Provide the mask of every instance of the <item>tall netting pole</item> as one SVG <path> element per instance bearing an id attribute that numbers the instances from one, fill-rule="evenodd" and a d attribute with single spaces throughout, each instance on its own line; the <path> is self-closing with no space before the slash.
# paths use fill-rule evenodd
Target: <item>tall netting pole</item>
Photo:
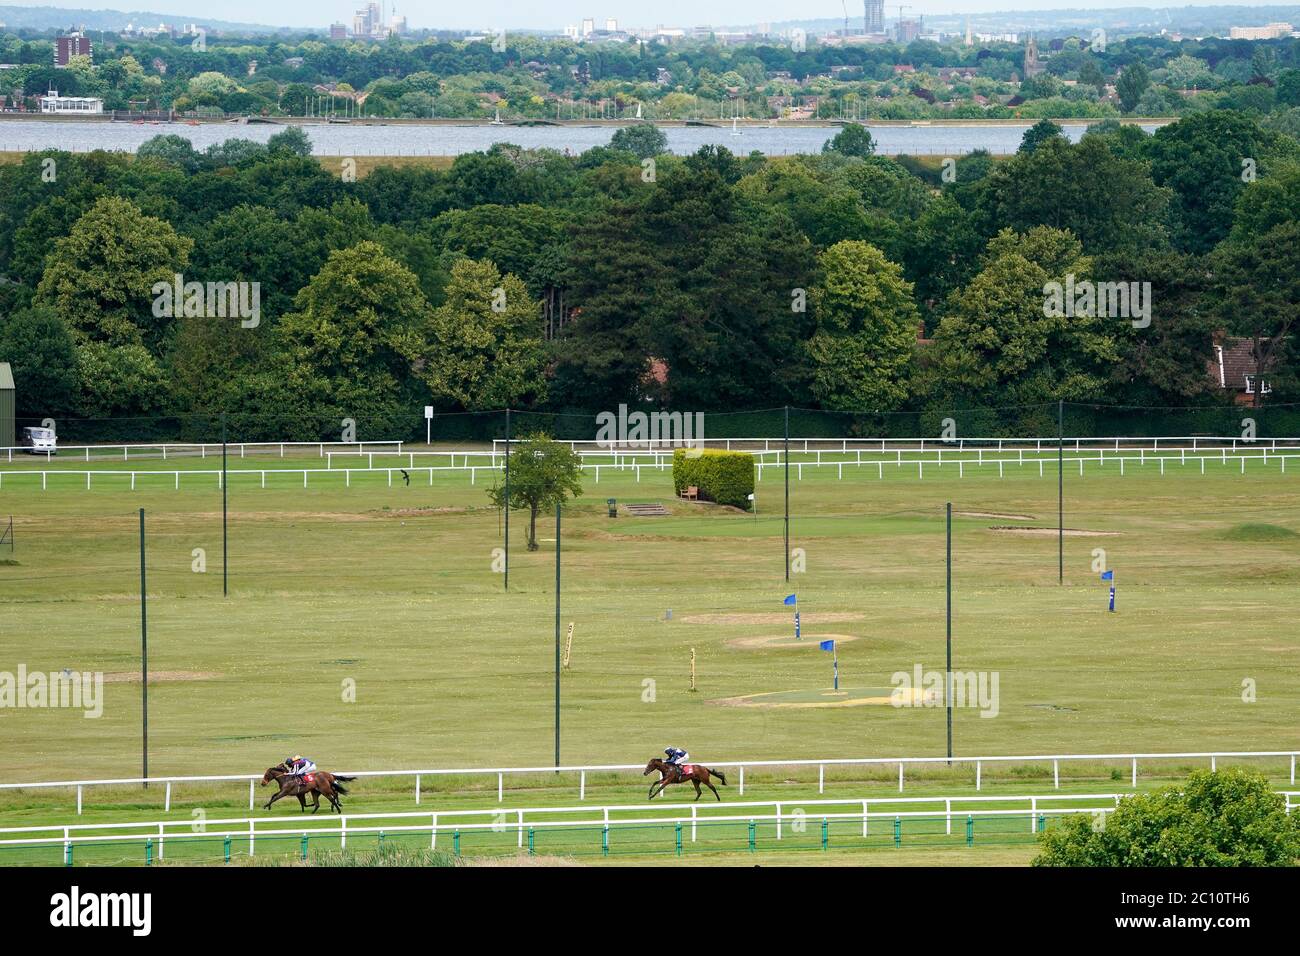
<path id="1" fill-rule="evenodd" d="M 557 501 L 556 507 L 555 600 L 554 663 L 554 694 L 555 698 L 554 731 L 555 767 L 560 767 L 560 679 L 561 657 L 561 610 L 560 605 L 561 583 L 561 503 Z"/>
<path id="2" fill-rule="evenodd" d="M 947 715 L 947 748 L 948 764 L 950 767 L 953 755 L 953 685 L 952 662 L 952 504 L 947 501 L 946 506 L 946 675 L 945 688 Z"/>
<path id="3" fill-rule="evenodd" d="M 784 537 L 785 580 L 788 582 L 790 578 L 790 553 L 789 518 L 789 405 L 784 407 L 784 472 L 785 494 Z"/>
<path id="4" fill-rule="evenodd" d="M 1058 584 L 1063 584 L 1063 549 L 1064 545 L 1063 522 L 1063 400 L 1058 400 Z"/>
<path id="5" fill-rule="evenodd" d="M 228 596 L 228 505 L 227 438 L 227 431 L 226 416 L 223 412 L 221 420 L 222 454 L 222 477 L 221 481 L 222 495 L 222 519 L 223 597 Z"/>
<path id="6" fill-rule="evenodd" d="M 142 775 L 145 779 L 144 788 L 148 787 L 148 664 L 147 641 L 147 592 L 145 536 L 145 509 L 139 509 L 140 603 L 142 699 Z"/>
<path id="7" fill-rule="evenodd" d="M 504 589 L 508 591 L 509 581 L 509 517 L 511 504 L 510 493 L 511 424 L 510 411 L 508 407 L 505 411 L 505 447 L 506 451 L 505 466 L 504 541 Z"/>

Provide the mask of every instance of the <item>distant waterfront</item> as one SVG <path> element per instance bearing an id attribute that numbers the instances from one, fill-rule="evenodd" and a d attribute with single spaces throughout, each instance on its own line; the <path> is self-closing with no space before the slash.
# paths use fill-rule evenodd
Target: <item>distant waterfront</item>
<path id="1" fill-rule="evenodd" d="M 359 156 L 452 155 L 485 150 L 495 143 L 506 142 L 529 148 L 549 148 L 576 153 L 608 143 L 619 124 L 544 126 L 496 126 L 485 124 L 436 124 L 302 123 L 317 155 Z M 268 123 L 199 123 L 67 122 L 24 118 L 20 121 L 0 122 L 0 151 L 30 151 L 54 148 L 82 151 L 101 149 L 133 152 L 145 141 L 162 133 L 183 136 L 200 149 L 229 138 L 243 138 L 263 142 L 284 126 Z M 998 155 L 1015 152 L 1030 121 L 1017 122 L 867 125 L 881 154 L 960 155 L 981 148 Z M 719 145 L 740 153 L 756 151 L 771 155 L 818 152 L 838 131 L 838 126 L 781 124 L 773 126 L 739 124 L 735 132 L 728 126 L 662 126 L 671 152 L 687 155 L 706 145 Z M 1058 121 L 1072 141 L 1080 139 L 1090 121 Z M 1141 124 L 1149 133 L 1164 123 L 1159 120 Z"/>

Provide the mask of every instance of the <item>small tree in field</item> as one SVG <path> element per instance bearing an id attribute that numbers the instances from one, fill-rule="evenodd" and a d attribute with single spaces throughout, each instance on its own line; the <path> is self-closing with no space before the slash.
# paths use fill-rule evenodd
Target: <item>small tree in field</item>
<path id="1" fill-rule="evenodd" d="M 1300 815 L 1287 815 L 1283 796 L 1273 792 L 1262 774 L 1235 769 L 1193 772 L 1186 784 L 1125 798 L 1102 823 L 1085 814 L 1071 815 L 1041 836 L 1042 853 L 1033 861 L 1035 866 L 1105 867 L 1124 866 L 1293 866 L 1300 862 Z"/>
<path id="2" fill-rule="evenodd" d="M 536 522 L 539 511 L 551 509 L 569 499 L 581 495 L 580 457 L 569 447 L 552 441 L 548 435 L 539 432 L 528 436 L 508 452 L 510 484 L 508 502 L 504 480 L 489 490 L 489 495 L 496 506 L 530 510 L 527 547 L 531 551 L 537 550 Z"/>

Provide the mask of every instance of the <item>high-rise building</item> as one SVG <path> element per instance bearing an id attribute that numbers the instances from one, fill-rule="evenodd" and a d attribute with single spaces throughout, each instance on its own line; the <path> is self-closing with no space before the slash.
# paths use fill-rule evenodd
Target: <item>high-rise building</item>
<path id="1" fill-rule="evenodd" d="M 618 23 L 616 18 L 607 18 L 605 22 L 605 29 L 607 32 L 614 33 L 618 32 Z"/>
<path id="2" fill-rule="evenodd" d="M 590 36 L 595 30 L 594 18 L 586 18 L 582 19 L 581 34 L 584 37 Z"/>
<path id="3" fill-rule="evenodd" d="M 362 38 L 383 36 L 382 13 L 378 2 L 368 2 L 365 7 L 356 11 L 353 21 L 353 35 Z"/>
<path id="4" fill-rule="evenodd" d="M 884 34 L 884 0 L 864 0 L 864 33 L 869 34 Z"/>
<path id="5" fill-rule="evenodd" d="M 338 40 L 339 39 L 346 39 L 347 35 L 347 28 L 346 24 L 340 23 L 335 23 L 330 26 L 329 31 L 330 39 Z"/>
<path id="6" fill-rule="evenodd" d="M 59 67 L 66 67 L 73 56 L 92 56 L 92 47 L 90 38 L 79 32 L 71 32 L 65 35 L 57 37 L 54 55 L 54 66 Z"/>

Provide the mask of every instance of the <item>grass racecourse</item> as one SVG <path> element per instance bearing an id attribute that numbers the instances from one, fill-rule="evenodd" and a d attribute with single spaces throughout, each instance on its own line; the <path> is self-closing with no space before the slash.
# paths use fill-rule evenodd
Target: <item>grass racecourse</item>
<path id="1" fill-rule="evenodd" d="M 1057 514 L 1055 460 L 1040 473 L 1036 463 L 933 468 L 809 468 L 791 482 L 791 547 L 801 549 L 807 566 L 784 581 L 781 472 L 767 468 L 757 487 L 758 514 L 674 500 L 668 471 L 603 472 L 563 515 L 562 625 L 574 624 L 571 667 L 562 675 L 562 762 L 637 763 L 675 743 L 701 762 L 945 754 L 944 709 L 880 705 L 762 708 L 736 699 L 779 692 L 806 704 L 831 684 L 831 659 L 816 643 L 835 636 L 843 688 L 889 688 L 894 672 L 944 669 L 944 502 L 953 502 L 954 669 L 998 675 L 997 709 L 956 708 L 953 731 L 957 755 L 1300 749 L 1300 462 L 1219 460 L 1115 465 L 1066 461 L 1064 584 L 1058 585 L 1055 531 Z M 69 457 L 0 464 L 0 530 L 13 515 L 15 550 L 0 549 L 0 672 L 104 672 L 102 717 L 69 708 L 0 708 L 0 783 L 140 775 L 140 613 L 137 508 L 147 510 L 151 775 L 257 774 L 289 753 L 305 753 L 327 770 L 551 765 L 553 754 L 555 517 L 539 520 L 540 551 L 525 551 L 525 513 L 512 514 L 510 591 L 494 568 L 503 522 L 485 495 L 490 473 L 412 471 L 410 484 L 380 472 L 291 474 L 235 474 L 229 479 L 229 597 L 222 597 L 221 493 L 212 475 L 171 473 L 213 466 L 212 458 L 94 463 L 96 478 L 54 472 L 88 467 Z M 85 815 L 77 818 L 72 791 L 0 790 L 0 826 L 249 816 L 243 784 L 179 787 L 166 815 L 157 789 L 87 790 Z M 496 777 L 426 780 L 421 809 L 497 807 Z M 507 778 L 504 808 L 577 804 L 575 776 Z M 747 773 L 744 800 L 815 798 L 816 767 Z M 896 768 L 827 770 L 826 796 L 865 797 L 897 793 Z M 414 810 L 410 780 L 357 780 L 347 811 Z M 1051 764 L 984 769 L 985 794 L 1050 793 Z M 1107 794 L 1127 789 L 1127 764 L 1062 766 L 1063 790 Z M 912 849 L 925 864 L 1028 862 L 1030 846 Z M 974 793 L 972 766 L 909 772 L 908 795 Z M 586 803 L 643 803 L 640 771 L 591 778 Z M 758 854 L 771 862 L 898 862 L 899 853 Z M 667 504 L 670 517 L 607 517 L 605 498 Z M 717 862 L 751 863 L 742 823 L 716 839 Z M 670 835 L 614 863 L 672 860 Z M 1094 566 L 1099 547 L 1119 586 L 1115 614 Z M 63 862 L 47 850 L 0 853 L 0 862 Z M 265 468 L 323 467 L 317 457 L 265 460 Z M 796 591 L 803 639 L 795 645 L 786 594 Z M 253 816 L 300 817 L 287 800 Z M 1286 760 L 1257 764 L 1286 787 Z M 1170 780 L 1195 761 L 1161 765 Z M 690 799 L 682 789 L 664 799 L 680 808 Z M 537 850 L 567 855 L 563 840 Z M 698 690 L 688 689 L 693 648 Z"/>

